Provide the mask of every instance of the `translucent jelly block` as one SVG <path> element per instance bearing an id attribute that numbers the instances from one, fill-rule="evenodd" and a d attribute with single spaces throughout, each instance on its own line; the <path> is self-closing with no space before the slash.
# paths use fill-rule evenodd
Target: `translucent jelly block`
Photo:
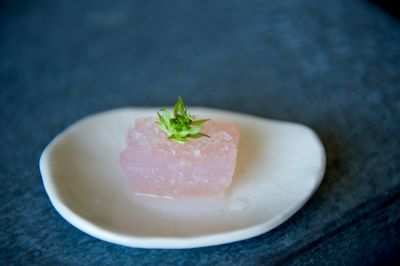
<path id="1" fill-rule="evenodd" d="M 181 144 L 168 140 L 167 136 L 158 126 L 153 118 L 142 118 L 136 120 L 134 126 L 129 131 L 127 138 L 128 146 L 120 155 L 120 164 L 125 174 L 129 178 L 133 191 L 140 194 L 148 194 L 160 196 L 169 196 L 192 195 L 196 196 L 220 194 L 229 187 L 232 181 L 237 158 L 239 135 L 239 126 L 235 123 L 228 123 L 210 120 L 205 123 L 202 131 L 212 138 L 190 139 L 187 144 Z"/>

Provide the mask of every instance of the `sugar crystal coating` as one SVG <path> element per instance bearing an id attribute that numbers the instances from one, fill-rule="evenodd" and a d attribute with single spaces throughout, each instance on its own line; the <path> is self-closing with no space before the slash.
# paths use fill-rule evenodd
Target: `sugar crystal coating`
<path id="1" fill-rule="evenodd" d="M 204 137 L 190 140 L 187 144 L 181 144 L 168 140 L 167 136 L 158 126 L 153 118 L 141 118 L 136 120 L 134 126 L 129 130 L 127 138 L 128 146 L 120 155 L 120 164 L 132 187 L 133 191 L 137 193 L 164 196 L 195 195 L 197 196 L 219 194 L 228 188 L 231 182 L 236 163 L 239 134 L 239 126 L 235 123 L 228 123 L 210 120 L 205 123 L 202 131 L 212 138 Z"/>

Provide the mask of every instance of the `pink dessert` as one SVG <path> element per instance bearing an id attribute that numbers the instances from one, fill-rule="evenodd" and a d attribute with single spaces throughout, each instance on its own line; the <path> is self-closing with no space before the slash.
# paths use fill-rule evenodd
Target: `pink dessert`
<path id="1" fill-rule="evenodd" d="M 160 196 L 202 196 L 219 194 L 228 188 L 231 183 L 236 163 L 239 135 L 239 126 L 235 123 L 228 123 L 210 120 L 205 123 L 202 132 L 210 136 L 210 138 L 204 137 L 196 139 L 190 139 L 188 143 L 182 144 L 169 140 L 166 134 L 158 127 L 154 118 L 142 118 L 136 120 L 134 127 L 130 129 L 127 138 L 128 146 L 120 155 L 120 164 L 125 174 L 129 178 L 133 191 L 139 194 L 148 194 Z"/>

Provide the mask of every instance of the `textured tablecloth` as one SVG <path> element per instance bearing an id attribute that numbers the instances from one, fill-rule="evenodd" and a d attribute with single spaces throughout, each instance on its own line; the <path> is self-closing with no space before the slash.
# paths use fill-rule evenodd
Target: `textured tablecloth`
<path id="1" fill-rule="evenodd" d="M 0 181 L 1 187 L 0 264 L 5 265 L 143 265 L 238 265 L 273 264 L 296 265 L 300 264 L 363 265 L 381 262 L 396 263 L 400 255 L 400 22 L 375 4 L 364 1 L 107 1 L 0 1 Z M 231 244 L 188 250 L 151 250 L 127 248 L 98 240 L 78 230 L 64 220 L 51 205 L 44 189 L 38 167 L 38 160 L 42 150 L 55 135 L 80 118 L 101 111 L 124 106 L 164 106 L 173 104 L 179 94 L 192 106 L 205 106 L 237 111 L 268 118 L 304 123 L 314 129 L 323 141 L 327 154 L 327 170 L 325 178 L 317 192 L 303 208 L 285 223 L 274 230 L 255 238 Z"/>

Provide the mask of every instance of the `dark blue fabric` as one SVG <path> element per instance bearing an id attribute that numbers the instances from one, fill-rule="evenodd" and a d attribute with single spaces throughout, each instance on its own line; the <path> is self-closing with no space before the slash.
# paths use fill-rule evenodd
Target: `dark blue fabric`
<path id="1" fill-rule="evenodd" d="M 309 264 L 348 265 L 399 262 L 400 251 L 400 23 L 376 5 L 365 1 L 194 1 L 88 1 L 18 0 L 0 2 L 0 180 L 1 187 L 0 264 L 7 265 L 202 265 Z M 273 231 L 252 239 L 232 244 L 189 250 L 154 250 L 134 249 L 111 244 L 93 238 L 77 230 L 60 217 L 51 205 L 44 190 L 38 168 L 38 161 L 41 151 L 56 134 L 75 121 L 87 115 L 112 108 L 127 106 L 164 106 L 173 104 L 179 94 L 190 105 L 216 107 L 270 118 L 304 123 L 316 130 L 326 147 L 328 161 L 326 177 L 313 198 L 291 219 Z"/>

